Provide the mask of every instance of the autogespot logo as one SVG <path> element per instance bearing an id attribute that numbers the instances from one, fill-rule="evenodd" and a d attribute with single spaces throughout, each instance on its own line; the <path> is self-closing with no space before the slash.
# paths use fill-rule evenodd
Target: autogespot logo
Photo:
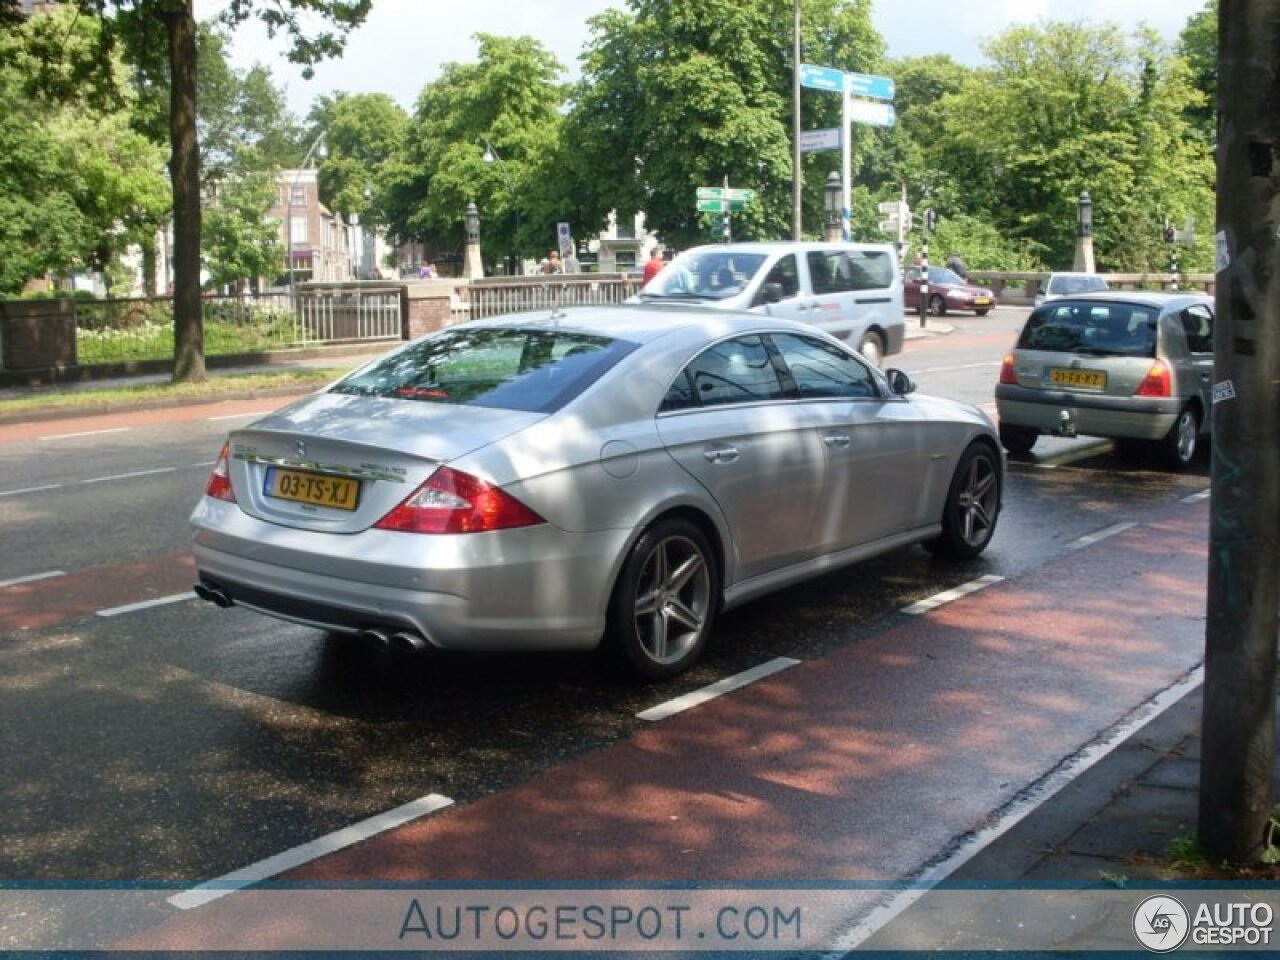
<path id="1" fill-rule="evenodd" d="M 1153 952 L 1164 953 L 1174 951 L 1186 941 L 1190 926 L 1190 917 L 1186 909 L 1177 899 L 1162 894 L 1146 898 L 1138 907 L 1133 916 L 1133 933 L 1142 946 Z"/>

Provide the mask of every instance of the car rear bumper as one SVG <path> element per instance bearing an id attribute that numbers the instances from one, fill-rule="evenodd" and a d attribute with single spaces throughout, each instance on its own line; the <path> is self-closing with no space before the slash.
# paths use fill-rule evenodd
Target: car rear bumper
<path id="1" fill-rule="evenodd" d="M 432 645 L 444 649 L 495 650 L 592 649 L 602 636 L 615 562 L 626 546 L 626 531 L 574 535 L 547 525 L 493 533 L 442 537 L 371 530 L 352 535 L 324 535 L 284 528 L 248 517 L 235 505 L 205 498 L 194 514 L 193 551 L 200 583 L 221 589 L 235 604 L 289 621 L 349 634 L 374 629 L 416 632 Z"/>
<path id="2" fill-rule="evenodd" d="M 1110 438 L 1159 440 L 1168 434 L 1183 406 L 1181 398 L 1111 397 L 1075 393 L 1064 391 L 1034 390 L 1011 384 L 998 384 L 996 390 L 997 415 L 1000 422 L 1010 425 L 1035 428 L 1047 434 L 1072 433 Z M 1063 429 L 1067 423 L 1072 429 Z"/>

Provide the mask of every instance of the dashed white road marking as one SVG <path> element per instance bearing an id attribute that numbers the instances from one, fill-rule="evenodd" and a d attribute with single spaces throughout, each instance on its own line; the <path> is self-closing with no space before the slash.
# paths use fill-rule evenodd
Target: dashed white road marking
<path id="1" fill-rule="evenodd" d="M 149 600 L 96 611 L 96 615 L 100 617 L 109 618 L 125 614 L 197 598 L 193 591 L 187 591 L 183 593 L 156 598 Z"/>
<path id="2" fill-rule="evenodd" d="M 127 432 L 132 428 L 124 427 L 118 428 L 110 428 L 90 431 L 86 431 L 42 436 L 37 438 L 40 440 L 57 440 L 81 437 L 94 436 L 123 432 Z"/>
<path id="3" fill-rule="evenodd" d="M 421 817 L 452 805 L 453 799 L 437 794 L 431 794 L 312 841 L 293 848 L 170 897 L 167 902 L 181 910 L 191 910 L 281 873 L 357 843 Z"/>
<path id="4" fill-rule="evenodd" d="M 1068 549 L 1079 549 L 1096 543 L 1123 532 L 1136 526 L 1136 522 L 1120 522 L 1080 538 L 1068 544 Z"/>
<path id="5" fill-rule="evenodd" d="M 33 487 L 0 492 L 0 497 L 18 496 L 16 495 L 60 489 L 65 485 L 58 482 L 58 484 L 51 484 Z"/>
<path id="6" fill-rule="evenodd" d="M 235 414 L 228 414 L 208 417 L 206 420 L 212 422 L 239 419 L 263 417 L 275 411 L 269 410 Z"/>
<path id="7" fill-rule="evenodd" d="M 778 657 L 752 668 L 648 709 L 636 714 L 636 718 L 647 721 L 658 721 L 712 700 L 771 675 L 796 665 L 802 661 L 786 657 Z"/>
<path id="8" fill-rule="evenodd" d="M 944 605 L 997 583 L 1001 582 L 1006 578 L 996 575 L 985 575 L 978 579 L 922 600 L 902 609 L 903 614 L 918 615 L 926 613 Z"/>
<path id="9" fill-rule="evenodd" d="M 1206 489 L 1182 498 L 1180 502 L 1186 504 L 1190 504 L 1202 501 L 1210 498 L 1211 494 L 1211 488 Z"/>
<path id="10" fill-rule="evenodd" d="M 1092 443 L 1079 448 L 1074 448 L 1045 458 L 1036 462 L 1034 466 L 1041 469 L 1055 469 L 1096 455 L 1113 445 L 1108 441 L 1101 441 L 1097 443 Z"/>
<path id="11" fill-rule="evenodd" d="M 65 571 L 55 570 L 3 580 L 0 580 L 0 588 L 2 588 L 44 580 L 65 575 Z"/>
<path id="12" fill-rule="evenodd" d="M 122 474 L 106 476 L 88 479 L 79 482 L 83 484 L 90 484 L 134 478 L 176 472 L 177 467 L 167 467 L 131 472 Z"/>
<path id="13" fill-rule="evenodd" d="M 924 369 L 912 372 L 912 376 L 927 374 L 933 374 L 984 368 L 998 368 L 1002 366 L 1002 361 L 989 361 L 960 365 Z"/>

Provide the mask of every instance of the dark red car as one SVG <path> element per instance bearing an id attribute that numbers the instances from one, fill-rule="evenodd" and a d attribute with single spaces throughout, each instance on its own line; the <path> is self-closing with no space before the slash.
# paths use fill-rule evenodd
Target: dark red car
<path id="1" fill-rule="evenodd" d="M 973 311 L 978 317 L 987 314 L 996 304 L 996 298 L 990 289 L 971 284 L 947 267 L 929 266 L 928 310 L 931 315 L 940 316 L 957 311 Z M 920 294 L 920 269 L 914 267 L 907 271 L 904 286 L 904 306 L 908 313 L 918 313 Z"/>

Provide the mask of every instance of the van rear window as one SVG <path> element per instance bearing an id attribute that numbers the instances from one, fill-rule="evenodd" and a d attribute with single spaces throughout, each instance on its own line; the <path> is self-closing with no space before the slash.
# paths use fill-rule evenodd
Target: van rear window
<path id="1" fill-rule="evenodd" d="M 830 250 L 808 252 L 807 257 L 813 290 L 815 294 L 847 292 L 885 289 L 893 284 L 895 273 L 894 265 L 889 254 L 884 251 L 847 250 L 834 248 Z"/>

